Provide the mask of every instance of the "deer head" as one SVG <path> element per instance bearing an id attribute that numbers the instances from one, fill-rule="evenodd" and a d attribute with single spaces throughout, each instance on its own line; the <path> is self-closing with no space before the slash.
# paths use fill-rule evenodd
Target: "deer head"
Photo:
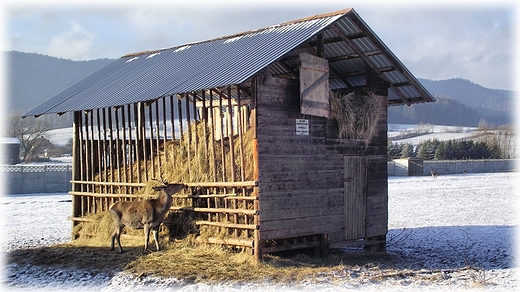
<path id="1" fill-rule="evenodd" d="M 159 191 L 163 190 L 166 193 L 170 195 L 176 193 L 186 187 L 186 185 L 182 183 L 169 183 L 161 177 L 161 179 L 154 179 L 156 178 L 151 179 L 161 183 L 161 185 L 152 187 L 154 191 Z"/>

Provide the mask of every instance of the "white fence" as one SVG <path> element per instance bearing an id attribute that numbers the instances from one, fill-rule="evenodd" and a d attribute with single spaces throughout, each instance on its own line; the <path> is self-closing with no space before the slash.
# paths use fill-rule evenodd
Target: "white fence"
<path id="1" fill-rule="evenodd" d="M 71 164 L 50 164 L 48 165 L 0 165 L 0 170 L 3 174 L 4 178 L 3 182 L 5 192 L 9 194 L 43 193 L 67 192 L 71 190 L 72 166 Z"/>
<path id="2" fill-rule="evenodd" d="M 445 160 L 437 161 L 433 160 L 429 161 L 424 161 L 420 159 L 396 159 L 393 161 L 388 163 L 388 175 L 391 176 L 426 175 L 430 175 L 430 170 L 434 170 L 439 174 L 454 174 L 466 172 L 469 173 L 478 173 L 501 172 L 512 171 L 516 170 L 516 166 L 517 160 L 511 159 L 496 159 L 474 160 Z"/>
<path id="3" fill-rule="evenodd" d="M 0 165 L 0 171 L 3 172 L 4 178 L 3 182 L 5 192 L 9 194 L 43 193 L 66 192 L 71 190 L 72 164 L 50 164 L 48 165 Z M 397 159 L 387 164 L 388 176 L 430 175 L 430 170 L 434 170 L 439 174 L 452 174 L 465 172 L 472 173 L 515 171 L 517 160 L 510 159 L 490 160 L 468 160 L 446 161 L 424 161 L 416 159 Z"/>

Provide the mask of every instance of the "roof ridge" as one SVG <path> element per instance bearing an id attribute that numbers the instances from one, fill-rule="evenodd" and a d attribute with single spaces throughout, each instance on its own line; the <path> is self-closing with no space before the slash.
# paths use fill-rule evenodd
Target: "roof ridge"
<path id="1" fill-rule="evenodd" d="M 172 50 L 188 46 L 209 42 L 220 40 L 230 39 L 242 36 L 253 33 L 257 33 L 263 31 L 277 27 L 285 26 L 303 22 L 318 19 L 340 15 L 345 14 L 353 10 L 353 8 L 348 8 L 344 9 L 335 11 L 306 17 L 265 27 L 250 30 L 230 35 L 223 36 L 201 41 L 192 42 L 172 47 L 153 50 L 148 50 L 139 52 L 129 53 L 120 57 L 123 58 L 136 57 L 147 54 L 157 53 L 168 50 Z"/>

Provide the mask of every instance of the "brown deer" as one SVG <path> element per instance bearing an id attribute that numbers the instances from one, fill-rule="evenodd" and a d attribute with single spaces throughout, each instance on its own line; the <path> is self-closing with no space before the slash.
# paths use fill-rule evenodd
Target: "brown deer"
<path id="1" fill-rule="evenodd" d="M 123 253 L 120 241 L 121 232 L 124 226 L 134 229 L 144 229 L 145 244 L 144 247 L 146 253 L 148 249 L 149 234 L 151 229 L 155 242 L 157 251 L 159 251 L 158 234 L 158 229 L 165 215 L 170 208 L 173 201 L 172 195 L 186 187 L 181 183 L 170 184 L 163 180 L 161 186 L 152 187 L 156 191 L 160 191 L 159 196 L 155 199 L 150 199 L 138 201 L 120 201 L 111 205 L 109 209 L 114 225 L 114 230 L 111 236 L 111 250 L 114 250 L 114 241 L 116 240 L 119 247 L 119 252 Z"/>
<path id="2" fill-rule="evenodd" d="M 431 174 L 433 179 L 437 179 L 438 173 L 437 174 L 436 170 L 432 169 L 430 171 Z"/>

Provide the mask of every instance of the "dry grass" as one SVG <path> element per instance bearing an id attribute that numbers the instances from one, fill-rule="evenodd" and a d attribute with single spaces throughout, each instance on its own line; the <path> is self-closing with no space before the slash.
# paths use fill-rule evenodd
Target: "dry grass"
<path id="1" fill-rule="evenodd" d="M 121 238 L 125 243 L 125 252 L 121 254 L 110 251 L 108 241 L 101 245 L 99 241 L 82 239 L 59 245 L 10 252 L 7 257 L 7 262 L 65 269 L 81 269 L 97 273 L 101 272 L 112 273 L 123 270 L 137 277 L 153 276 L 166 278 L 173 277 L 186 282 L 204 282 L 208 283 L 225 282 L 255 282 L 292 283 L 300 282 L 320 276 L 342 273 L 350 267 L 361 265 L 370 265 L 381 260 L 389 261 L 389 256 L 381 255 L 333 253 L 327 258 L 312 257 L 305 255 L 299 255 L 288 257 L 265 255 L 264 261 L 259 263 L 255 262 L 253 257 L 243 252 L 238 252 L 215 245 L 195 244 L 188 241 L 176 242 L 161 242 L 162 251 L 157 252 L 143 253 L 142 237 L 127 236 Z"/>
<path id="2" fill-rule="evenodd" d="M 381 100 L 387 97 L 378 96 L 369 91 L 358 90 L 347 94 L 343 94 L 339 92 L 331 92 L 330 97 L 330 115 L 338 124 L 340 139 L 361 140 L 368 144 L 375 134 L 378 120 L 384 112 L 383 104 Z"/>

